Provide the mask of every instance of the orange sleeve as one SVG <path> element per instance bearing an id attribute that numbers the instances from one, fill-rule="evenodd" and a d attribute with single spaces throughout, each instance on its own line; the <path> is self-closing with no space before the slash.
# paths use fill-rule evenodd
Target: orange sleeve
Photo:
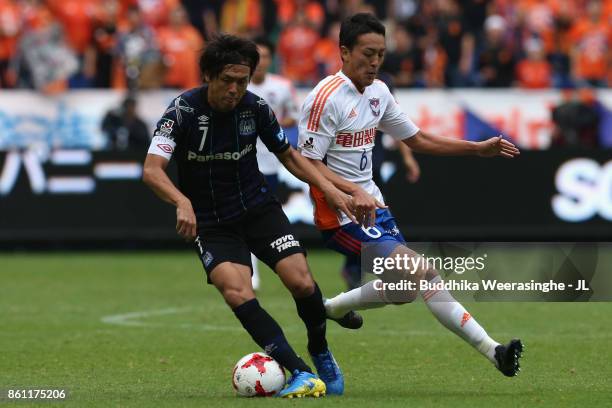
<path id="1" fill-rule="evenodd" d="M 310 184 L 310 193 L 314 208 L 314 219 L 316 227 L 320 230 L 325 230 L 334 229 L 340 226 L 338 219 L 338 215 L 328 206 L 323 193 L 316 187 Z"/>

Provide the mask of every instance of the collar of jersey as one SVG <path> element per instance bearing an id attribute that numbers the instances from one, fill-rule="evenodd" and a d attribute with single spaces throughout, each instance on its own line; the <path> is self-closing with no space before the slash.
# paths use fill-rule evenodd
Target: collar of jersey
<path id="1" fill-rule="evenodd" d="M 360 95 L 364 95 L 366 91 L 367 87 L 365 88 L 363 93 L 358 90 L 352 80 L 344 74 L 342 70 L 340 70 L 336 75 L 340 76 L 356 93 Z"/>

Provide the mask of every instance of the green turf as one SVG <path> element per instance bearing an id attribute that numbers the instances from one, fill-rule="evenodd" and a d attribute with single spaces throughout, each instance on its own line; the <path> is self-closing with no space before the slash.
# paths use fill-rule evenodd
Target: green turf
<path id="1" fill-rule="evenodd" d="M 0 255 L 0 388 L 66 388 L 71 394 L 67 401 L 42 406 L 122 407 L 315 406 L 454 407 L 549 406 L 612 406 L 612 303 L 477 303 L 465 305 L 494 338 L 506 340 L 519 335 L 527 345 L 521 376 L 509 379 L 502 376 L 475 351 L 441 327 L 421 303 L 364 312 L 365 326 L 357 332 L 349 332 L 330 323 L 329 341 L 346 377 L 346 395 L 340 398 L 329 397 L 315 401 L 284 401 L 272 399 L 244 399 L 235 397 L 229 380 L 233 365 L 242 355 L 258 350 L 212 287 L 204 284 L 201 266 L 191 252 L 180 253 L 12 255 Z M 291 299 L 270 271 L 264 271 L 260 301 L 285 329 L 287 336 L 299 353 L 305 354 L 305 335 Z M 323 292 L 331 296 L 343 288 L 337 272 L 341 258 L 328 252 L 312 252 L 309 258 Z M 41 406 L 36 403 L 18 402 L 14 406 Z M 0 400 L 0 407 L 14 405 Z"/>

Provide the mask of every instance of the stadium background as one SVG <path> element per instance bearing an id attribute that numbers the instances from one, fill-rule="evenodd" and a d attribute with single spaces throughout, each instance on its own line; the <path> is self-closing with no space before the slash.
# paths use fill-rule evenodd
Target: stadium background
<path id="1" fill-rule="evenodd" d="M 277 47 L 272 70 L 293 80 L 299 101 L 325 75 L 336 72 L 340 65 L 337 43 L 338 20 L 359 10 L 376 13 L 387 25 L 388 52 L 382 71 L 394 82 L 396 98 L 404 110 L 422 129 L 447 136 L 475 140 L 502 133 L 523 149 L 521 157 L 512 161 L 417 156 L 423 170 L 420 182 L 408 184 L 399 156 L 389 142 L 381 172 L 381 187 L 409 240 L 609 240 L 612 236 L 612 93 L 606 85 L 611 82 L 612 1 L 579 0 L 345 1 L 252 0 L 220 1 L 135 0 L 0 0 L 0 245 L 5 248 L 28 247 L 44 248 L 117 246 L 121 247 L 184 246 L 174 232 L 174 210 L 158 200 L 139 181 L 146 146 L 110 136 L 103 122 L 109 112 L 120 112 L 126 95 L 136 99 L 136 109 L 149 134 L 164 108 L 180 89 L 199 85 L 198 52 L 217 31 L 229 32 L 250 37 L 266 35 Z M 298 224 L 300 235 L 314 245 L 320 242 L 311 224 L 311 207 L 304 187 L 283 170 L 280 194 L 291 220 Z M 296 129 L 287 129 L 295 141 Z"/>
<path id="2" fill-rule="evenodd" d="M 385 69 L 394 79 L 398 103 L 422 128 L 452 137 L 477 139 L 504 131 L 524 152 L 515 161 L 418 156 L 423 175 L 417 184 L 408 184 L 397 151 L 387 151 L 380 183 L 409 240 L 611 240 L 612 196 L 611 126 L 610 31 L 611 1 L 553 0 L 371 1 L 183 0 L 189 24 L 173 11 L 179 0 L 0 0 L 0 249 L 0 370 L 0 406 L 7 388 L 67 388 L 70 398 L 50 405 L 82 407 L 267 406 L 286 402 L 264 399 L 245 401 L 235 397 L 229 379 L 236 360 L 257 349 L 211 285 L 205 285 L 200 261 L 174 233 L 174 209 L 158 200 L 139 180 L 146 148 L 121 137 L 112 139 L 101 127 L 108 112 L 122 108 L 126 95 L 134 95 L 148 134 L 170 100 L 183 88 L 197 84 L 197 52 L 216 31 L 268 36 L 278 47 L 273 71 L 293 76 L 299 100 L 322 75 L 338 69 L 335 21 L 356 11 L 373 10 L 388 26 L 389 52 Z M 422 302 L 411 305 L 364 311 L 364 328 L 350 333 L 332 323 L 327 327 L 330 343 L 347 379 L 346 396 L 316 401 L 324 406 L 395 407 L 565 407 L 610 405 L 612 303 L 606 302 L 491 302 L 466 305 L 495 339 L 523 338 L 527 346 L 520 377 L 504 378 L 433 319 Z M 324 294 L 330 296 L 347 288 L 339 275 L 344 259 L 331 251 L 314 248 L 321 242 L 309 222 L 311 207 L 301 185 L 282 173 L 285 208 L 307 241 L 309 264 Z M 299 354 L 306 351 L 304 332 L 285 287 L 260 264 L 263 273 L 258 298 L 278 321 Z M 529 251 L 502 260 L 510 270 L 522 271 L 525 265 L 538 265 L 542 258 Z M 602 270 L 609 273 L 610 245 L 596 257 Z M 36 401 L 22 401 L 7 406 L 40 406 Z M 170 16 L 178 22 L 173 30 L 168 25 Z M 589 22 L 588 9 L 597 22 Z"/>

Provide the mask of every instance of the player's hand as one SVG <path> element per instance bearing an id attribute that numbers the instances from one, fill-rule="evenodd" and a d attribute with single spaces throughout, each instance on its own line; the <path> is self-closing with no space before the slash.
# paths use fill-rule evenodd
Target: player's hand
<path id="1" fill-rule="evenodd" d="M 350 220 L 357 224 L 357 220 L 355 216 L 355 210 L 353 205 L 353 201 L 351 196 L 346 194 L 332 185 L 329 188 L 323 191 L 328 205 L 336 211 L 339 217 L 341 217 L 341 213 L 344 213 Z"/>
<path id="2" fill-rule="evenodd" d="M 188 241 L 192 241 L 195 237 L 197 232 L 196 229 L 197 224 L 195 214 L 190 201 L 188 200 L 184 200 L 179 203 L 176 210 L 177 218 L 176 230 L 178 234 Z"/>
<path id="3" fill-rule="evenodd" d="M 369 227 L 374 225 L 376 220 L 376 210 L 379 208 L 383 209 L 388 207 L 378 201 L 378 200 L 361 188 L 359 188 L 352 194 L 353 202 L 353 206 L 355 211 L 355 215 L 358 223 L 364 226 Z"/>
<path id="4" fill-rule="evenodd" d="M 521 153 L 516 146 L 507 140 L 503 139 L 501 135 L 496 137 L 493 137 L 485 141 L 478 142 L 478 155 L 482 157 L 491 157 L 500 156 L 506 158 L 513 158 Z"/>

